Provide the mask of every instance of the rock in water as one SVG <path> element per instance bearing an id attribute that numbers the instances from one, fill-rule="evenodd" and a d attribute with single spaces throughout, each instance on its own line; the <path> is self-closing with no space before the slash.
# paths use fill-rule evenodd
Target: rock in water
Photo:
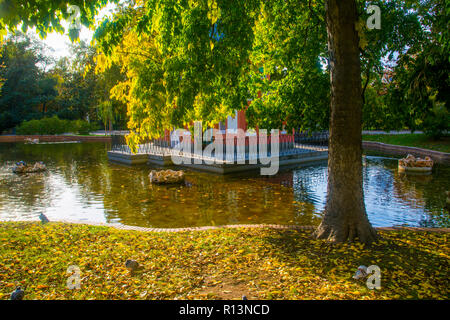
<path id="1" fill-rule="evenodd" d="M 12 292 L 10 298 L 10 300 L 22 300 L 24 296 L 24 291 L 20 288 L 22 287 L 18 286 L 15 291 Z"/>
<path id="2" fill-rule="evenodd" d="M 126 260 L 125 264 L 126 268 L 132 272 L 136 271 L 137 270 L 139 266 L 138 262 L 134 260 L 129 259 L 127 260 Z"/>
<path id="3" fill-rule="evenodd" d="M 39 215 L 39 218 L 43 224 L 50 222 L 48 218 L 42 213 Z"/>
<path id="4" fill-rule="evenodd" d="M 17 162 L 15 167 L 12 169 L 14 173 L 24 173 L 27 166 L 26 162 L 22 161 L 18 161 L 20 162 Z"/>
<path id="5" fill-rule="evenodd" d="M 39 143 L 39 139 L 37 139 L 25 138 L 24 140 L 26 144 L 37 144 Z"/>
<path id="6" fill-rule="evenodd" d="M 408 154 L 406 158 L 401 159 L 400 158 L 398 162 L 400 166 L 407 167 L 433 167 L 434 163 L 432 159 L 428 156 L 425 157 L 425 159 L 417 158 L 410 154 Z"/>
<path id="7" fill-rule="evenodd" d="M 47 169 L 44 163 L 42 162 L 38 162 L 33 165 L 34 166 L 29 165 L 23 161 L 19 161 L 21 162 L 17 162 L 15 167 L 13 168 L 13 172 L 18 174 L 23 173 L 32 173 L 46 171 Z"/>
<path id="8" fill-rule="evenodd" d="M 183 183 L 185 179 L 184 171 L 164 170 L 156 171 L 158 170 L 152 170 L 149 175 L 150 182 L 156 184 L 168 184 Z"/>
<path id="9" fill-rule="evenodd" d="M 35 164 L 32 169 L 32 172 L 36 172 L 45 171 L 46 169 L 46 167 L 44 163 L 42 162 L 39 162 L 35 163 Z"/>

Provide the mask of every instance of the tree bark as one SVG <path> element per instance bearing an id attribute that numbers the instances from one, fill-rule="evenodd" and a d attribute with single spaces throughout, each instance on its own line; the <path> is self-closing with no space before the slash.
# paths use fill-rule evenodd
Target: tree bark
<path id="1" fill-rule="evenodd" d="M 361 69 L 359 51 L 359 37 L 355 27 L 357 19 L 356 0 L 327 0 L 326 7 L 328 39 L 331 73 L 331 106 L 327 197 L 324 218 L 315 233 L 317 237 L 335 242 L 353 241 L 357 239 L 364 243 L 370 243 L 377 238 L 376 232 L 372 227 L 368 219 L 364 202 L 362 171 L 362 106 Z"/>

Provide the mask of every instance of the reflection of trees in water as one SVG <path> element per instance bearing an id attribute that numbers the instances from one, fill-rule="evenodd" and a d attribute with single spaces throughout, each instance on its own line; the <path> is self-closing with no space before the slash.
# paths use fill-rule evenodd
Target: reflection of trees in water
<path id="1" fill-rule="evenodd" d="M 450 174 L 449 167 L 436 165 L 431 175 L 407 174 L 398 172 L 398 163 L 396 159 L 390 159 L 375 157 L 367 157 L 365 160 L 366 164 L 363 169 L 366 197 L 366 202 L 372 205 L 377 203 L 387 210 L 398 201 L 403 205 L 415 210 L 423 211 L 423 213 L 417 216 L 417 224 L 421 226 L 449 226 L 448 221 L 448 212 L 442 209 L 445 204 L 445 189 L 450 178 Z M 405 212 L 406 216 L 410 217 L 409 212 Z"/>
<path id="2" fill-rule="evenodd" d="M 424 190 L 417 182 L 427 183 L 432 181 L 432 175 L 422 176 L 416 176 L 408 175 L 397 171 L 394 172 L 393 187 L 394 193 L 396 197 L 402 199 L 403 202 L 412 208 L 424 207 L 426 203 L 424 196 Z"/>
<path id="3" fill-rule="evenodd" d="M 393 199 L 395 196 L 394 188 L 393 188 L 395 181 L 391 167 L 393 160 L 381 158 L 371 158 L 365 157 L 363 169 L 363 177 L 366 202 L 370 202 L 371 206 L 375 204 L 383 207 L 388 207 L 393 203 Z"/>
<path id="4" fill-rule="evenodd" d="M 277 174 L 272 176 L 263 176 L 259 179 L 261 180 L 269 183 L 283 185 L 281 186 L 288 187 L 293 187 L 293 171 L 291 170 L 289 171 L 281 171 Z"/>
<path id="5" fill-rule="evenodd" d="M 450 227 L 450 215 L 448 209 L 443 208 L 443 210 L 435 209 L 430 210 L 427 214 L 422 215 L 419 224 L 419 226 L 424 227 L 443 227 L 447 228 Z"/>
<path id="6" fill-rule="evenodd" d="M 49 175 L 48 173 L 44 173 L 22 174 L 18 175 L 11 172 L 12 168 L 12 164 L 7 166 L 3 166 L 0 170 L 1 181 L 0 182 L 0 209 L 7 213 L 11 210 L 10 201 L 18 202 L 29 210 L 29 216 L 37 216 L 36 209 L 44 207 L 50 201 L 47 191 L 47 179 Z"/>
<path id="7" fill-rule="evenodd" d="M 20 159 L 30 162 L 43 161 L 49 164 L 49 172 L 21 177 L 16 176 L 3 166 L 0 170 L 0 204 L 3 212 L 7 211 L 5 200 L 10 199 L 20 202 L 31 212 L 51 204 L 53 197 L 59 194 L 57 188 L 63 183 L 64 190 L 77 192 L 77 203 L 84 207 L 97 206 L 103 207 L 107 221 L 119 221 L 125 224 L 161 227 L 173 227 L 239 223 L 275 223 L 314 224 L 320 221 L 319 212 L 326 194 L 327 166 L 304 167 L 293 171 L 284 171 L 273 177 L 261 177 L 258 172 L 254 173 L 226 176 L 187 171 L 187 185 L 177 186 L 153 186 L 149 183 L 148 174 L 151 168 L 144 166 L 130 167 L 109 163 L 106 156 L 107 145 L 100 143 L 81 144 L 37 145 L 0 145 L 1 159 L 11 165 Z M 450 168 L 437 166 L 432 177 L 402 177 L 398 175 L 395 161 L 387 161 L 380 159 L 367 159 L 363 170 L 367 203 L 374 203 L 387 211 L 397 199 L 412 207 L 426 208 L 419 224 L 444 226 L 448 221 L 448 211 L 444 214 L 441 210 L 445 203 L 445 189 L 450 179 Z"/>
<path id="8" fill-rule="evenodd" d="M 396 195 L 413 208 L 425 208 L 425 213 L 421 217 L 418 225 L 425 227 L 435 226 L 448 227 L 450 226 L 449 222 L 450 218 L 449 212 L 444 208 L 445 204 L 445 191 L 448 186 L 449 176 L 448 168 L 438 168 L 436 167 L 431 175 L 418 175 L 401 173 L 395 172 L 394 187 Z"/>
<path id="9" fill-rule="evenodd" d="M 311 167 L 306 167 L 298 169 L 293 172 L 293 187 L 296 201 L 303 202 L 311 205 L 320 206 L 324 200 L 321 193 L 323 193 L 318 188 L 319 186 L 323 186 L 326 192 L 327 178 L 327 174 L 326 167 L 320 166 L 313 166 Z"/>
<path id="10" fill-rule="evenodd" d="M 1 194 L 9 201 L 16 199 L 17 203 L 22 207 L 22 211 L 30 211 L 30 214 L 37 215 L 37 211 L 52 206 L 52 202 L 62 189 L 67 187 L 63 184 L 74 185 L 78 185 L 78 179 L 82 172 L 82 166 L 88 167 L 87 163 L 92 163 L 92 159 L 98 159 L 99 151 L 105 150 L 105 144 L 47 144 L 29 145 L 21 143 L 14 143 L 12 144 L 0 144 L 0 152 L 2 155 L 2 174 L 6 176 L 2 179 L 1 187 Z M 42 161 L 46 163 L 49 170 L 43 173 L 37 173 L 21 175 L 12 174 L 11 170 L 15 162 L 22 160 L 32 164 L 38 161 Z M 9 165 L 5 167 L 5 162 Z"/>
<path id="11" fill-rule="evenodd" d="M 323 205 L 326 193 L 327 177 L 327 173 L 326 168 L 314 166 L 311 167 L 305 167 L 294 171 L 293 178 L 294 197 L 297 202 L 298 212 L 297 216 L 303 219 L 309 219 L 314 224 L 319 224 L 323 214 L 320 209 Z M 320 190 L 318 186 L 323 186 L 325 190 Z"/>
<path id="12" fill-rule="evenodd" d="M 292 220 L 294 213 L 292 202 L 292 191 L 287 188 L 281 192 L 280 187 L 269 186 L 246 179 L 243 180 L 188 171 L 186 178 L 191 187 L 183 186 L 153 186 L 148 183 L 148 169 L 141 169 L 140 173 L 135 172 L 131 175 L 126 175 L 127 179 L 124 192 L 116 196 L 114 190 L 105 190 L 104 201 L 106 207 L 115 208 L 107 213 L 110 217 L 114 215 L 124 223 L 167 227 L 194 226 L 215 224 L 244 223 L 287 223 Z M 114 171 L 112 171 L 112 186 L 117 185 Z M 124 174 L 119 174 L 117 178 L 124 184 Z M 136 213 L 142 214 L 139 218 Z M 140 183 L 143 177 L 144 183 Z"/>
<path id="13" fill-rule="evenodd" d="M 146 166 L 140 167 L 128 167 L 109 163 L 104 155 L 106 151 L 102 144 L 97 144 L 70 145 L 74 149 L 61 151 L 57 151 L 51 158 L 56 167 L 55 171 L 70 185 L 78 185 L 83 201 L 87 206 L 91 202 L 101 198 L 104 207 L 107 220 L 112 221 L 120 221 L 125 224 L 170 227 L 188 226 L 235 223 L 287 223 L 293 218 L 294 208 L 292 204 L 292 190 L 285 188 L 280 192 L 281 186 L 274 186 L 260 181 L 254 182 L 246 178 L 232 177 L 193 172 L 188 172 L 187 179 L 190 186 L 156 186 L 149 183 L 148 174 L 150 169 Z M 45 156 L 46 152 L 33 150 L 32 157 Z M 47 154 L 53 152 L 48 150 Z"/>
<path id="14" fill-rule="evenodd" d="M 29 216 L 37 216 L 37 212 L 34 212 L 36 208 L 41 208 L 46 205 L 49 201 L 47 190 L 47 181 L 49 174 L 48 172 L 21 174 L 16 174 L 12 173 L 12 169 L 18 160 L 23 160 L 30 163 L 39 162 L 29 153 L 23 151 L 25 144 L 3 143 L 0 146 L 1 161 L 0 176 L 0 209 L 7 213 L 11 210 L 10 201 L 15 201 L 26 207 L 29 212 Z"/>
<path id="15" fill-rule="evenodd" d="M 397 160 L 375 158 L 373 159 L 366 158 L 367 165 L 364 169 L 364 177 L 367 183 L 371 185 L 376 185 L 381 196 L 388 200 L 390 195 L 394 194 L 397 198 L 401 199 L 412 208 L 423 207 L 431 209 L 431 208 L 442 207 L 445 203 L 445 190 L 448 185 L 448 179 L 450 179 L 450 167 L 435 165 L 432 175 L 413 174 L 399 173 Z M 381 170 L 377 169 L 379 166 Z"/>
<path id="16" fill-rule="evenodd" d="M 82 205 L 88 207 L 102 201 L 107 221 L 120 221 L 124 224 L 170 227 L 238 223 L 291 223 L 299 221 L 299 205 L 293 203 L 293 190 L 281 185 L 292 185 L 292 172 L 285 172 L 265 180 L 257 174 L 249 174 L 225 176 L 187 171 L 187 180 L 191 186 L 152 186 L 148 179 L 149 167 L 129 167 L 108 163 L 106 156 L 107 146 L 101 143 L 95 144 L 16 145 L 10 159 L 16 161 L 21 158 L 27 161 L 43 161 L 49 164 L 50 173 L 54 178 L 52 188 L 56 188 L 60 177 L 66 184 L 65 189 L 73 187 L 82 195 L 76 199 Z M 49 190 L 42 186 L 42 190 L 37 197 L 41 199 L 54 195 L 57 190 Z M 29 206 L 35 206 L 37 202 L 31 202 Z M 49 181 L 42 179 L 43 184 Z M 30 194 L 38 194 L 30 190 Z"/>

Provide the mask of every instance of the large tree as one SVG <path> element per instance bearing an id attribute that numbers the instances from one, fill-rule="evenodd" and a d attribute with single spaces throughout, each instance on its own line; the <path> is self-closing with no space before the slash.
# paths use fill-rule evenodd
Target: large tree
<path id="1" fill-rule="evenodd" d="M 371 243 L 376 237 L 376 233 L 369 222 L 365 208 L 363 190 L 362 167 L 362 103 L 361 70 L 359 44 L 359 38 L 356 26 L 358 20 L 356 4 L 356 0 L 327 0 L 326 5 L 326 15 L 328 35 L 329 59 L 331 70 L 331 108 L 330 127 L 327 198 L 324 218 L 316 232 L 318 237 L 340 242 L 357 238 L 364 243 Z"/>
<path id="2" fill-rule="evenodd" d="M 137 1 L 130 4 L 129 11 L 133 10 L 136 6 L 144 8 L 139 20 L 133 27 L 138 35 L 145 33 L 149 36 L 154 36 L 163 60 L 162 82 L 165 87 L 166 111 L 171 113 L 175 125 L 199 117 L 211 121 L 215 117 L 244 104 L 248 91 L 243 81 L 251 68 L 249 58 L 254 39 L 254 24 L 260 14 L 261 1 L 197 0 L 182 1 L 170 0 L 145 2 Z M 328 195 L 324 219 L 317 231 L 317 236 L 334 241 L 358 240 L 370 244 L 376 237 L 376 233 L 369 223 L 365 209 L 362 182 L 362 143 L 361 138 L 362 104 L 361 69 L 358 32 L 357 27 L 358 18 L 356 0 L 326 0 L 326 13 L 331 81 L 331 106 Z M 36 8 L 23 6 L 14 8 L 23 18 L 27 17 L 27 25 L 37 24 L 44 32 L 48 29 L 48 20 L 61 18 L 64 1 L 53 1 L 49 11 L 47 2 L 35 2 L 46 8 L 37 12 L 51 12 L 44 16 L 36 13 Z M 114 46 L 120 43 L 123 32 L 130 27 L 128 15 L 122 15 L 116 20 L 105 22 L 97 34 L 105 53 L 109 54 Z M 89 17 L 82 22 L 89 24 L 93 13 L 105 1 L 75 1 Z M 16 25 L 20 20 L 7 15 L 0 22 L 4 25 Z M 317 1 L 312 0 L 307 3 L 312 8 L 317 6 Z M 301 23 L 309 23 L 307 18 Z"/>
<path id="3" fill-rule="evenodd" d="M 260 8 L 258 1 L 247 1 L 240 6 L 229 6 L 227 1 L 192 1 L 180 2 L 174 1 L 154 1 L 150 3 L 151 9 L 143 13 L 151 34 L 155 34 L 156 40 L 162 53 L 162 82 L 166 84 L 166 105 L 164 110 L 185 121 L 200 119 L 215 120 L 214 116 L 220 115 L 224 107 L 229 111 L 243 106 L 242 99 L 246 97 L 246 75 L 252 68 L 250 53 L 254 44 L 254 38 L 249 31 L 253 29 L 261 11 L 267 15 L 267 8 Z M 324 218 L 316 233 L 318 237 L 334 241 L 359 240 L 368 244 L 376 239 L 376 233 L 370 224 L 365 210 L 362 180 L 362 140 L 361 136 L 362 110 L 362 91 L 357 6 L 355 0 L 335 0 L 326 2 L 326 18 L 328 35 L 329 61 L 331 77 L 331 104 L 328 197 Z M 129 26 L 129 20 L 122 16 L 106 25 L 99 33 L 109 33 L 119 25 Z M 313 46 L 314 54 L 304 53 L 310 64 L 317 62 L 320 46 Z M 314 31 L 307 26 L 314 12 L 307 12 L 305 18 L 292 22 L 306 24 L 303 31 Z M 116 45 L 108 38 L 102 41 L 102 46 L 107 49 Z M 281 55 L 284 48 L 274 49 L 276 54 Z M 317 6 L 312 0 L 306 8 Z"/>

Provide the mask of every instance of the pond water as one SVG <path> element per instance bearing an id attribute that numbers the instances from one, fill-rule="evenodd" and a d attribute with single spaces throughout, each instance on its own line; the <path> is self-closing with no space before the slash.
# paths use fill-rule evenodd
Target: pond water
<path id="1" fill-rule="evenodd" d="M 147 175 L 152 168 L 148 166 L 128 167 L 108 162 L 106 153 L 109 148 L 108 144 L 98 143 L 26 145 L 18 142 L 13 144 L 0 144 L 0 220 L 37 220 L 40 212 L 45 213 L 52 220 L 72 220 L 116 223 L 148 227 L 178 227 L 252 223 L 316 225 L 320 222 L 326 194 L 327 174 L 326 162 L 284 171 L 273 177 L 263 178 L 258 173 L 243 175 L 224 176 L 190 171 L 186 172 L 186 186 L 151 186 Z M 449 189 L 450 167 L 437 165 L 431 176 L 408 176 L 397 172 L 397 159 L 388 156 L 364 155 L 364 185 L 366 205 L 369 218 L 374 226 L 390 226 L 399 225 L 437 227 L 450 227 L 449 211 L 443 208 L 446 200 L 445 191 Z M 45 161 L 49 170 L 43 173 L 20 175 L 12 173 L 13 164 L 21 160 L 28 162 Z"/>

